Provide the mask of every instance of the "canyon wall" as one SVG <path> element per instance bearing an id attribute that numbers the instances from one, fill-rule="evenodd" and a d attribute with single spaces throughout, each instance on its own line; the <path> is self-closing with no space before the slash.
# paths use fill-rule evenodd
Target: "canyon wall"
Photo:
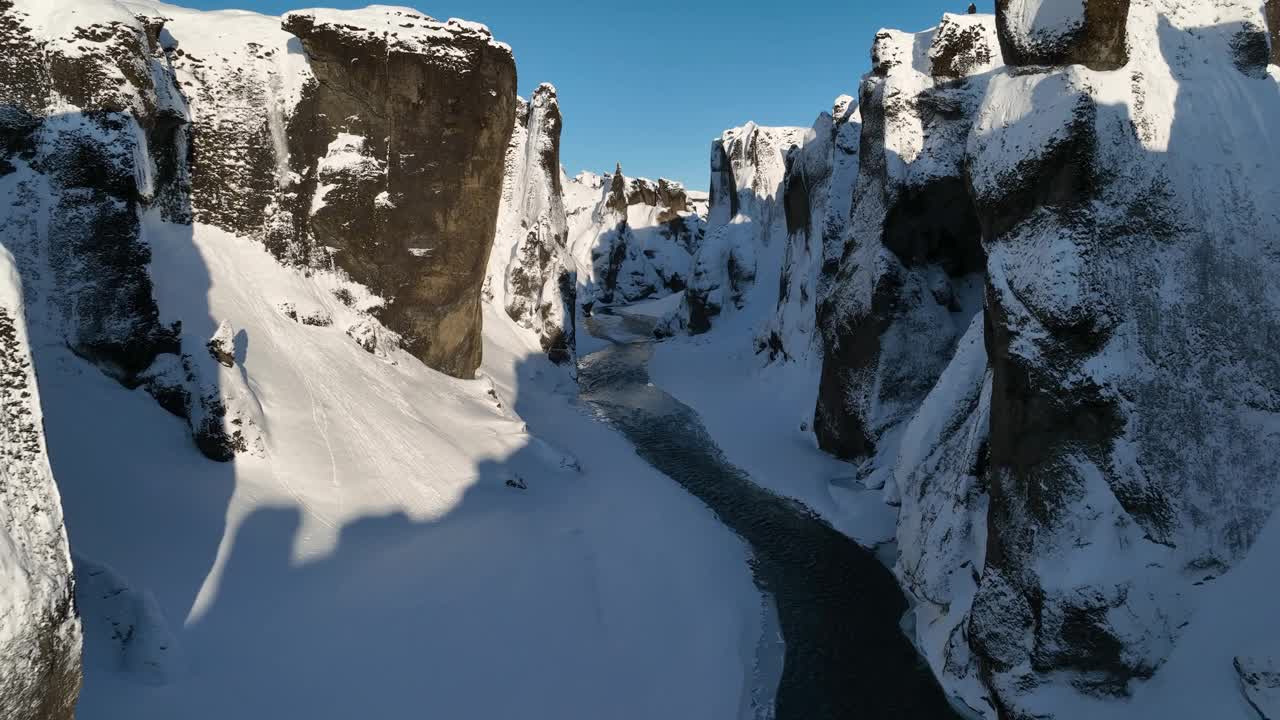
<path id="1" fill-rule="evenodd" d="M 1256 2 L 1219 2 L 1213 10 L 1180 0 L 1155 0 L 1057 5 L 1001 0 L 995 16 L 950 16 L 926 33 L 880 32 L 860 95 L 862 126 L 859 176 L 838 267 L 818 301 L 824 365 L 814 426 L 821 446 L 855 463 L 859 477 L 899 507 L 897 572 L 916 600 L 916 638 L 932 666 L 964 704 L 1002 718 L 1061 717 L 1068 697 L 1099 701 L 1127 697 L 1162 667 L 1191 622 L 1214 622 L 1195 615 L 1197 588 L 1213 582 L 1246 557 L 1277 504 L 1278 467 L 1271 446 L 1280 431 L 1280 370 L 1271 347 L 1279 310 L 1274 232 L 1278 187 L 1266 121 L 1280 111 L 1274 80 L 1268 75 L 1264 15 Z"/>
<path id="2" fill-rule="evenodd" d="M 543 349 L 557 362 L 570 361 L 575 347 L 575 312 L 577 284 L 575 267 L 568 253 L 568 231 L 560 164 L 560 140 L 563 121 L 554 86 L 545 83 L 536 89 L 529 101 L 518 100 L 516 124 L 508 147 L 501 207 L 483 295 L 487 301 L 498 304 L 516 324 L 535 332 Z"/>

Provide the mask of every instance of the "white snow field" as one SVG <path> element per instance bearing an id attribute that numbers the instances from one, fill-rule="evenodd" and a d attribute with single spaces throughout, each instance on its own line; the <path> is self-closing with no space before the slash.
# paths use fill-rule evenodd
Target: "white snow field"
<path id="1" fill-rule="evenodd" d="M 626 441 L 576 408 L 572 376 L 546 360 L 532 334 L 514 327 L 500 310 L 487 308 L 482 379 L 462 382 L 434 372 L 399 350 L 384 358 L 365 351 L 343 330 L 356 313 L 335 299 L 336 277 L 284 269 L 258 244 L 203 225 L 176 227 L 148 217 L 157 299 L 167 322 L 180 319 L 191 337 L 210 337 L 224 319 L 237 329 L 235 372 L 256 405 L 264 447 L 224 465 L 205 459 L 192 444 L 188 427 L 140 390 L 129 391 L 57 344 L 36 340 L 50 449 L 81 574 L 80 601 L 86 624 L 86 674 L 79 715 L 83 720 L 232 718 L 736 718 L 748 716 L 755 650 L 761 634 L 763 600 L 750 579 L 744 545 L 683 490 L 640 460 Z M 332 326 L 302 325 L 276 308 L 291 302 L 299 314 L 330 314 Z"/>

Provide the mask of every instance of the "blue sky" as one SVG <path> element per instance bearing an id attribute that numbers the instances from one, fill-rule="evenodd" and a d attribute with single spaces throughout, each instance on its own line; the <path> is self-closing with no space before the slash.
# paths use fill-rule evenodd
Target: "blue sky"
<path id="1" fill-rule="evenodd" d="M 488 24 L 497 38 L 514 47 L 522 95 L 545 81 L 557 85 L 565 118 L 561 160 L 571 176 L 582 169 L 609 170 L 620 160 L 626 175 L 675 178 L 698 190 L 707 187 L 709 142 L 723 130 L 753 120 L 763 125 L 808 125 L 841 93 L 855 94 L 859 77 L 868 69 L 870 43 L 879 27 L 919 30 L 934 25 L 944 12 L 964 12 L 970 0 L 822 0 L 798 3 L 751 0 L 632 0 L 583 3 L 579 0 L 420 0 L 410 5 L 436 18 L 460 17 Z M 202 8 L 240 8 L 271 14 L 318 4 L 313 0 L 176 0 L 176 4 Z M 370 3 L 336 0 L 325 5 L 359 8 Z M 992 12 L 993 0 L 979 0 L 980 11 Z"/>

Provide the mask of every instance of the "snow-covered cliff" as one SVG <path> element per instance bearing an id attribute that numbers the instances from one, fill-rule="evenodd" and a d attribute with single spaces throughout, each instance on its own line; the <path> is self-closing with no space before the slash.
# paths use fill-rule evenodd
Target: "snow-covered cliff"
<path id="1" fill-rule="evenodd" d="M 576 267 L 568 251 L 568 232 L 560 164 L 560 134 L 563 121 L 554 87 L 545 83 L 535 90 L 530 101 L 518 100 L 516 124 L 507 152 L 502 202 L 484 290 L 485 299 L 502 308 L 515 322 L 536 333 L 543 348 L 558 362 L 571 359 L 575 342 Z"/>
<path id="2" fill-rule="evenodd" d="M 40 720 L 71 720 L 81 685 L 81 624 L 73 602 L 74 583 L 59 493 L 49 466 L 39 391 L 30 354 L 21 279 L 9 252 L 0 248 L 0 717 Z"/>
<path id="3" fill-rule="evenodd" d="M 296 12 L 279 19 L 241 11 L 202 13 L 150 2 L 0 2 L 0 377 L 0 615 L 0 718 L 70 718 L 80 686 L 80 613 L 84 623 L 82 717 L 221 719 L 246 713 L 317 718 L 396 717 L 430 708 L 449 717 L 730 717 L 753 692 L 752 649 L 762 635 L 761 596 L 751 583 L 743 545 L 701 506 L 646 465 L 619 436 L 577 410 L 571 372 L 551 365 L 534 334 L 480 299 L 505 181 L 530 192 L 503 217 L 551 231 L 537 239 L 563 243 L 563 221 L 540 193 L 560 172 L 554 159 L 525 164 L 523 182 L 506 175 L 517 117 L 512 55 L 481 26 L 458 20 L 436 22 L 406 8 Z M 524 117 L 524 149 L 541 156 L 555 124 L 549 92 L 539 92 Z M 65 507 L 77 579 L 74 602 L 59 494 Z M 516 297 L 526 290 L 519 263 L 501 269 Z"/>
<path id="4" fill-rule="evenodd" d="M 703 241 L 704 221 L 691 194 L 679 183 L 666 179 L 627 178 L 619 165 L 611 176 L 584 172 L 563 182 L 569 225 L 569 247 L 579 270 L 580 304 L 588 308 L 597 303 L 623 303 L 664 296 L 684 290 L 689 281 L 691 258 Z"/>
<path id="5" fill-rule="evenodd" d="M 996 16 L 949 16 L 925 34 L 880 33 L 873 51 L 874 70 L 863 82 L 861 169 L 840 267 L 819 312 L 825 361 L 815 426 L 823 446 L 858 463 L 859 477 L 899 505 L 897 572 L 916 599 L 916 636 L 936 672 L 974 709 L 1008 718 L 1075 717 L 1088 713 L 1190 717 L 1235 704 L 1232 657 L 1278 646 L 1275 633 L 1207 639 L 1196 625 L 1217 623 L 1215 582 L 1244 572 L 1234 583 L 1263 582 L 1244 560 L 1276 551 L 1269 537 L 1280 474 L 1270 444 L 1280 430 L 1280 375 L 1271 346 L 1280 293 L 1275 281 L 1276 148 L 1265 128 L 1280 112 L 1274 67 L 1268 70 L 1262 3 L 1242 0 L 1206 5 L 1175 0 L 1071 3 L 1000 0 Z M 1179 684 L 1200 684 L 1201 699 L 1179 707 L 1162 698 Z"/>
<path id="6" fill-rule="evenodd" d="M 737 463 L 797 478 L 762 480 L 804 499 L 859 538 L 897 540 L 896 573 L 915 602 L 912 631 L 922 652 L 959 704 L 985 717 L 1249 717 L 1270 692 L 1280 635 L 1265 608 L 1279 588 L 1265 570 L 1280 553 L 1276 455 L 1278 378 L 1273 347 L 1280 294 L 1276 281 L 1277 148 L 1265 130 L 1280 114 L 1274 37 L 1280 24 L 1277 3 L 1241 0 L 1205 4 L 1175 0 L 1002 2 L 996 15 L 948 15 L 924 33 L 879 32 L 857 102 L 843 97 L 808 130 L 787 135 L 765 157 L 779 169 L 737 208 L 727 179 L 740 175 L 730 153 L 712 156 L 712 209 L 679 325 L 710 332 L 703 341 L 673 340 L 657 352 L 655 377 L 709 419 Z M 802 452 L 771 459 L 807 421 L 789 415 L 819 365 L 813 428 L 819 445 L 854 465 L 839 476 Z M 896 515 L 895 531 L 877 538 L 860 495 L 846 487 L 871 487 Z M 725 382 L 694 381 L 693 367 Z M 730 132 L 730 146 L 751 133 Z"/>
<path id="7" fill-rule="evenodd" d="M 775 298 L 774 275 L 780 267 L 787 224 L 782 202 L 787 151 L 803 142 L 804 130 L 800 128 L 770 128 L 750 123 L 728 130 L 712 143 L 710 197 L 706 236 L 695 254 L 681 321 L 692 334 L 710 330 L 713 318 L 740 310 L 751 304 L 759 307 L 754 296 L 767 288 L 771 300 Z"/>

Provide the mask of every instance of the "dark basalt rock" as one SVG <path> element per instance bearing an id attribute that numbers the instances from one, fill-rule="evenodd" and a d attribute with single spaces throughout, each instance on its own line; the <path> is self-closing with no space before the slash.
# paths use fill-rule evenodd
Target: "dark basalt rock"
<path id="1" fill-rule="evenodd" d="M 1245 23 L 1232 39 L 1231 47 L 1234 64 L 1241 73 L 1247 76 L 1257 78 L 1265 78 L 1267 74 L 1267 67 L 1271 53 L 1266 30 L 1252 23 Z"/>
<path id="2" fill-rule="evenodd" d="M 354 279 L 389 300 L 377 317 L 404 338 L 404 348 L 431 367 L 459 377 L 471 377 L 480 361 L 480 290 L 494 232 L 503 178 L 503 159 L 515 118 L 515 66 L 510 50 L 493 43 L 488 33 L 456 27 L 448 38 L 406 38 L 320 21 L 306 12 L 286 15 L 282 27 L 299 38 L 319 82 L 288 129 L 292 164 L 315 159 L 342 131 L 365 139 L 363 151 L 370 159 L 385 159 L 385 166 L 359 177 L 344 177 L 343 193 L 326 199 L 310 228 L 315 245 L 337 248 L 334 261 Z M 440 43 L 465 55 L 465 62 L 431 50 Z M 430 19 L 407 15 L 401 25 L 411 28 Z"/>
<path id="3" fill-rule="evenodd" d="M 935 39 L 930 51 L 931 73 L 936 78 L 960 78 L 969 75 L 975 66 L 985 65 L 995 59 L 999 47 L 992 47 L 989 42 L 989 35 L 982 25 L 964 23 L 960 20 L 949 15 L 944 17 L 935 32 Z"/>
<path id="4" fill-rule="evenodd" d="M 6 30 L 0 69 L 0 144 L 6 156 L 21 158 L 50 177 L 55 206 L 49 214 L 48 247 L 43 250 L 54 286 L 63 289 L 51 297 L 72 349 L 129 385 L 160 353 L 177 351 L 177 331 L 160 324 L 148 269 L 150 250 L 142 238 L 138 217 L 140 206 L 154 198 L 145 196 L 136 179 L 146 174 L 138 165 L 142 152 L 131 126 L 135 120 L 149 136 L 180 133 L 183 119 L 156 94 L 155 77 L 170 83 L 171 72 L 140 26 L 115 23 L 66 28 L 67 38 L 80 44 L 80 52 L 71 58 L 35 40 L 10 2 L 0 2 L 0 23 Z M 42 149 L 37 153 L 31 139 L 53 94 L 82 108 L 47 132 Z M 151 191 L 156 197 L 167 196 L 178 183 L 176 148 L 163 146 L 153 158 L 158 170 Z M 36 251 L 15 238 L 6 243 L 17 255 Z"/>
<path id="5" fill-rule="evenodd" d="M 1056 66 L 1072 64 L 1081 64 L 1096 70 L 1113 70 L 1128 64 L 1127 31 L 1130 0 L 1085 0 L 1082 23 L 1075 29 L 1059 34 L 1058 29 L 1038 26 L 1035 18 L 1017 17 L 1010 10 L 1011 0 L 996 0 L 996 14 L 999 42 L 1005 63 L 1012 66 Z"/>
<path id="6" fill-rule="evenodd" d="M 627 193 L 627 186 L 626 179 L 623 175 L 620 163 L 617 163 L 615 171 L 610 181 L 610 189 L 607 198 L 606 207 L 624 215 L 625 216 L 629 204 Z"/>
<path id="7" fill-rule="evenodd" d="M 1264 7 L 1265 20 L 1268 28 L 1270 49 L 1270 63 L 1280 65 L 1280 0 L 1266 0 Z"/>
<path id="8" fill-rule="evenodd" d="M 902 78 L 914 71 L 904 64 L 926 37 L 885 31 L 877 34 L 874 55 L 878 64 L 862 83 L 860 103 L 862 118 L 859 174 L 848 243 L 827 295 L 819 299 L 817 322 L 823 336 L 823 363 L 814 427 L 821 448 L 846 459 L 870 459 L 880 448 L 880 436 L 910 416 L 922 402 L 946 366 L 955 344 L 977 308 L 959 303 L 985 267 L 979 221 L 964 176 L 963 158 L 956 152 L 967 136 L 984 80 L 946 77 L 946 82 L 907 94 L 898 89 Z M 947 17 L 931 38 L 930 57 L 941 58 L 948 71 L 975 71 L 991 63 L 992 29 L 989 20 L 968 25 Z M 920 155 L 937 166 L 910 183 L 895 171 L 889 144 L 895 129 L 918 118 L 928 140 Z M 888 251 L 896 262 L 879 262 L 880 248 Z M 921 334 L 929 338 L 923 344 L 906 339 Z"/>
<path id="9" fill-rule="evenodd" d="M 665 178 L 660 178 L 657 183 L 656 198 L 656 203 L 665 207 L 671 214 L 689 212 L 688 196 L 683 186 Z M 660 222 L 666 221 L 660 217 Z"/>

